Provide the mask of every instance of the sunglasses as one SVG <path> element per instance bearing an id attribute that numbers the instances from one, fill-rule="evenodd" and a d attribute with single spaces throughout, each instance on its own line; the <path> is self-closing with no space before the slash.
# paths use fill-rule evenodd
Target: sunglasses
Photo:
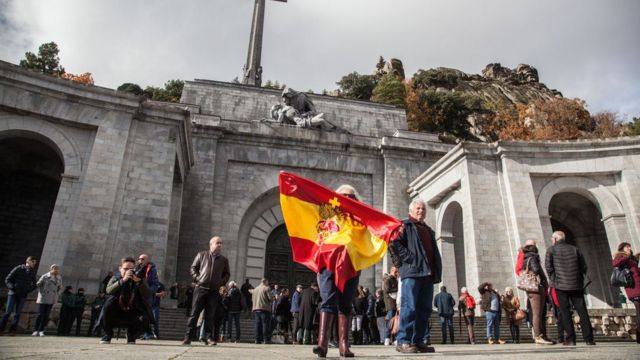
<path id="1" fill-rule="evenodd" d="M 356 195 L 354 194 L 340 194 L 342 195 L 352 199 L 356 199 Z"/>

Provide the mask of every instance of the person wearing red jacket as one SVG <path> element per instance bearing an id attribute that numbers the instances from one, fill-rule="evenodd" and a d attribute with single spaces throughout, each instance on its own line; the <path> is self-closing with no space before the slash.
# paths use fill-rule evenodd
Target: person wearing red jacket
<path id="1" fill-rule="evenodd" d="M 625 267 L 629 269 L 633 275 L 634 283 L 634 287 L 625 288 L 625 291 L 629 300 L 633 302 L 636 310 L 636 319 L 640 319 L 640 269 L 638 268 L 638 264 L 640 256 L 640 253 L 633 255 L 630 243 L 624 242 L 618 245 L 618 249 L 611 264 L 615 267 Z M 640 330 L 636 325 L 636 342 L 640 344 Z"/>

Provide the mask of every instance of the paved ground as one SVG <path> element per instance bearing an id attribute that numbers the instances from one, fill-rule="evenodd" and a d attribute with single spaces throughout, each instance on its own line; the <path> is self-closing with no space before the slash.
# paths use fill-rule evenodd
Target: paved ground
<path id="1" fill-rule="evenodd" d="M 312 359 L 317 358 L 311 352 L 311 346 L 297 345 L 264 345 L 224 343 L 214 347 L 206 347 L 199 344 L 187 347 L 181 345 L 175 341 L 140 341 L 135 345 L 126 345 L 123 339 L 114 341 L 109 345 L 100 345 L 97 338 L 52 337 L 34 338 L 28 336 L 6 337 L 0 337 L 0 359 L 62 359 L 66 360 L 81 359 L 106 359 L 110 360 L 127 359 L 143 359 L 147 360 L 164 359 L 235 359 Z M 538 346 L 530 344 L 482 345 L 435 345 L 436 353 L 428 354 L 404 355 L 396 352 L 393 347 L 373 346 L 356 346 L 352 348 L 358 358 L 384 359 L 425 358 L 475 359 L 484 358 L 517 360 L 570 359 L 640 359 L 640 346 L 632 342 L 602 343 L 595 346 L 580 344 L 576 347 L 550 346 Z M 338 358 L 337 349 L 330 349 L 329 358 Z"/>

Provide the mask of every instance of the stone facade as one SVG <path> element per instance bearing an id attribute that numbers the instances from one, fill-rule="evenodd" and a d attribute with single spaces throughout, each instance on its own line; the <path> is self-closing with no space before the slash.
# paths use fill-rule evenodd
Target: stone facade
<path id="1" fill-rule="evenodd" d="M 593 283 L 588 287 L 588 305 L 594 309 L 620 306 L 620 289 L 609 287 L 612 254 L 620 242 L 629 241 L 634 249 L 640 248 L 639 196 L 632 189 L 640 187 L 640 137 L 570 142 L 500 142 L 492 144 L 464 143 L 459 144 L 411 184 L 411 196 L 418 196 L 426 201 L 435 214 L 436 233 L 441 244 L 445 266 L 444 282 L 474 289 L 482 282 L 491 281 L 501 290 L 508 286 L 515 287 L 514 267 L 518 250 L 527 239 L 537 239 L 542 256 L 550 245 L 550 236 L 554 230 L 563 230 L 585 255 L 589 268 L 588 274 Z M 463 267 L 454 257 L 458 247 L 466 255 Z"/>
<path id="2" fill-rule="evenodd" d="M 65 283 L 95 293 L 106 272 L 114 269 L 120 257 L 148 253 L 157 266 L 165 283 L 189 280 L 188 269 L 196 252 L 206 249 L 212 234 L 222 236 L 233 279 L 240 283 L 249 278 L 255 284 L 266 274 L 272 274 L 267 256 L 273 243 L 283 244 L 282 218 L 277 181 L 280 170 L 292 171 L 333 188 L 347 182 L 357 188 L 364 202 L 399 218 L 405 218 L 411 197 L 425 198 L 430 208 L 427 221 L 435 229 L 444 259 L 444 282 L 451 290 L 464 285 L 473 290 L 481 281 L 490 280 L 502 288 L 515 283 L 513 267 L 517 250 L 527 238 L 548 239 L 554 228 L 565 228 L 594 265 L 589 270 L 594 283 L 589 299 L 591 308 L 617 306 L 616 289 L 605 286 L 610 266 L 602 253 L 609 254 L 619 241 L 630 240 L 635 249 L 640 248 L 640 196 L 635 189 L 640 188 L 640 138 L 630 138 L 585 142 L 531 143 L 519 142 L 443 144 L 434 134 L 408 132 L 404 110 L 380 104 L 310 94 L 317 108 L 340 129 L 333 131 L 285 126 L 263 121 L 272 105 L 280 101 L 280 91 L 206 80 L 187 81 L 180 104 L 160 103 L 98 87 L 88 87 L 30 72 L 0 61 L 0 150 L 10 154 L 0 154 L 0 181 L 16 185 L 16 171 L 33 168 L 59 184 L 46 234 L 41 237 L 41 274 L 53 263 L 61 264 Z M 389 267 L 385 260 L 360 275 L 363 286 L 380 286 L 382 273 Z M 14 236 L 1 238 L 0 248 L 25 256 L 30 246 L 21 246 Z M 23 211 L 0 205 L 0 227 L 10 229 L 3 214 Z M 15 219 L 28 219 L 27 212 L 16 215 Z M 24 162 L 23 168 L 14 169 L 15 162 Z M 550 244 L 540 240 L 542 251 Z M 38 222 L 47 217 L 42 210 Z M 34 140 L 39 145 L 27 150 Z M 0 196 L 10 198 L 7 189 Z M 33 152 L 40 160 L 28 158 Z"/>
<path id="3" fill-rule="evenodd" d="M 23 70 L 13 65 L 1 62 L 0 70 L 0 139 L 27 138 L 46 144 L 52 153 L 57 154 L 64 165 L 57 196 L 42 251 L 39 272 L 44 273 L 52 263 L 60 264 L 65 282 L 75 287 L 84 287 L 88 293 L 97 293 L 100 278 L 116 264 L 122 256 L 134 256 L 143 251 L 152 253 L 154 263 L 171 278 L 176 269 L 165 269 L 165 264 L 175 264 L 175 254 L 167 254 L 171 219 L 171 210 L 182 206 L 180 197 L 175 195 L 176 183 L 181 185 L 193 162 L 193 158 L 188 113 L 174 105 L 145 102 L 136 97 L 97 87 L 88 87 Z"/>

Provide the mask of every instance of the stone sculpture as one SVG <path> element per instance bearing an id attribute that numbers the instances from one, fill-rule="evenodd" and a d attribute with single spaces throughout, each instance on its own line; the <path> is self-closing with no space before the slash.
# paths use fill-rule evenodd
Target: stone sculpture
<path id="1" fill-rule="evenodd" d="M 271 111 L 271 117 L 273 121 L 283 124 L 296 126 L 305 128 L 316 127 L 327 129 L 335 129 L 336 127 L 324 118 L 324 113 L 317 113 L 313 103 L 309 97 L 304 93 L 298 92 L 291 88 L 287 88 L 283 90 L 282 97 L 283 103 L 272 106 Z"/>

